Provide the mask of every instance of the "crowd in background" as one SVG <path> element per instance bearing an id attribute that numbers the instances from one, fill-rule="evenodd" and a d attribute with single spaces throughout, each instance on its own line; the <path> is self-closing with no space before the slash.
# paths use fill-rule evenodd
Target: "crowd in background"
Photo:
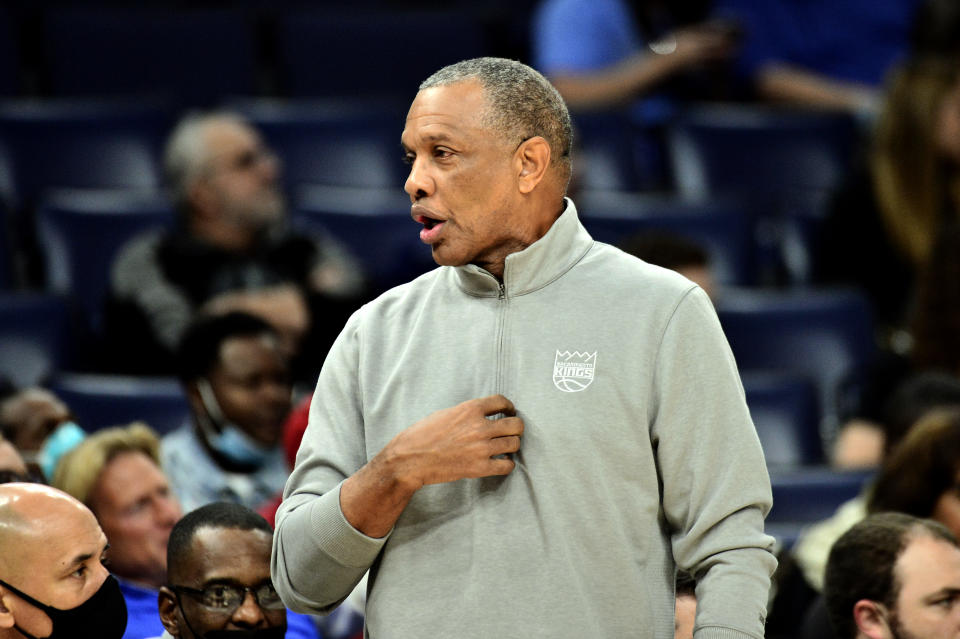
<path id="1" fill-rule="evenodd" d="M 843 428 L 824 442 L 826 458 L 839 467 L 876 469 L 861 495 L 782 550 L 767 626 L 769 637 L 823 636 L 828 603 L 821 599 L 830 548 L 849 528 L 869 515 L 892 510 L 938 521 L 960 536 L 960 289 L 960 5 L 950 0 L 902 0 L 827 2 L 732 0 L 673 2 L 613 0 L 544 0 L 538 3 L 458 3 L 455 10 L 484 24 L 485 53 L 523 59 L 550 78 L 584 127 L 604 116 L 631 123 L 636 190 L 676 192 L 666 139 L 671 123 L 692 105 L 715 104 L 840 114 L 856 123 L 845 174 L 825 196 L 811 233 L 807 287 L 853 286 L 868 299 L 874 320 L 875 354 L 856 403 L 842 414 Z M 166 194 L 177 215 L 171 228 L 136 235 L 121 247 L 111 269 L 96 348 L 77 367 L 102 373 L 178 377 L 190 412 L 181 426 L 157 436 L 146 413 L 134 425 L 78 424 L 69 406 L 38 382 L 22 387 L 0 377 L 0 477 L 8 481 L 39 481 L 61 489 L 89 507 L 110 541 L 111 564 L 130 610 L 127 637 L 159 637 L 163 632 L 156 597 L 168 583 L 167 538 L 183 514 L 213 502 L 230 502 L 259 510 L 270 523 L 308 420 L 311 390 L 328 349 L 351 313 L 380 290 L 370 274 L 378 268 L 340 238 L 292 224 L 284 170 L 263 134 L 250 120 L 225 107 L 199 113 L 186 109 L 168 135 L 163 155 Z M 36 201 L 3 201 L 8 243 L 0 252 L 15 273 L 8 291 L 42 290 L 46 280 L 33 226 Z M 622 249 L 700 282 L 712 298 L 722 297 L 702 246 L 675 236 L 648 233 L 623 242 Z M 4 16 L 17 32 L 17 81 L 9 99 L 57 100 L 30 35 L 43 29 L 44 9 L 14 3 Z M 335 614 L 324 621 L 289 613 L 287 636 L 353 637 L 362 621 L 363 584 Z M 275 64 L 278 34 L 262 39 L 255 92 L 291 99 Z M 250 3 L 245 9 L 263 34 L 278 22 L 279 9 Z M 438 5 L 372 2 L 357 13 L 435 11 Z M 575 152 L 572 199 L 596 186 L 577 177 L 592 170 Z M 773 275 L 755 278 L 769 289 L 793 285 L 779 261 Z M 413 30 L 403 38 L 443 43 L 445 33 Z M 211 109 L 229 96 L 181 105 Z M 94 339 L 86 329 L 72 333 L 76 340 Z"/>

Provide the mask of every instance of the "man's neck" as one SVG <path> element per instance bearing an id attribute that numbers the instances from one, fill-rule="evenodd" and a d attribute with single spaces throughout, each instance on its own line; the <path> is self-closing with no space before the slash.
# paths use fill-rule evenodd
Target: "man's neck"
<path id="1" fill-rule="evenodd" d="M 246 228 L 220 221 L 208 220 L 193 220 L 189 227 L 191 235 L 207 243 L 227 251 L 238 253 L 248 251 L 253 245 L 257 236 L 256 232 Z"/>

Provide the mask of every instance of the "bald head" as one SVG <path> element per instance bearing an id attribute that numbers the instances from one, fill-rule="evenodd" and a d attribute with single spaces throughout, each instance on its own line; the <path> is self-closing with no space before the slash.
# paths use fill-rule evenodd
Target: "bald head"
<path id="1" fill-rule="evenodd" d="M 6 581 L 16 580 L 38 567 L 32 564 L 39 555 L 51 550 L 67 551 L 63 557 L 58 556 L 57 561 L 72 560 L 92 549 L 99 555 L 103 548 L 87 548 L 92 540 L 97 547 L 103 535 L 91 511 L 80 502 L 63 492 L 45 485 L 28 483 L 9 483 L 0 485 L 0 548 L 18 548 L 19 552 L 0 552 L 0 577 Z M 77 554 L 71 557 L 69 549 L 76 545 Z"/>

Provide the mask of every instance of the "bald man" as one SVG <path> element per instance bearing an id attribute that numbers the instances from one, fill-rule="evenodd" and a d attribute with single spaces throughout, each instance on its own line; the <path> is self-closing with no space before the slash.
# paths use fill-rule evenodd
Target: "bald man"
<path id="1" fill-rule="evenodd" d="M 0 485 L 0 639 L 42 639 L 81 638 L 120 639 L 126 627 L 127 612 L 118 584 L 102 564 L 108 546 L 106 538 L 91 511 L 74 498 L 58 490 L 38 484 L 11 483 Z"/>

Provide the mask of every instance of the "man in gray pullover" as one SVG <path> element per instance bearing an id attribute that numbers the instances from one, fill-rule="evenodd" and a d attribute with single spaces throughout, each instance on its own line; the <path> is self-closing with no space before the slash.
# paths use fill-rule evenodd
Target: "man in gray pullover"
<path id="1" fill-rule="evenodd" d="M 421 235 L 440 268 L 389 292 L 354 313 L 323 364 L 306 432 L 277 517 L 272 560 L 273 581 L 289 608 L 321 614 L 338 606 L 368 569 L 367 637 L 524 637 L 673 637 L 675 567 L 697 575 L 696 637 L 762 637 L 766 601 L 774 560 L 762 521 L 771 504 L 769 480 L 733 359 L 706 294 L 686 279 L 590 239 L 565 192 L 570 174 L 570 119 L 562 99 L 539 73 L 515 61 L 483 58 L 445 67 L 423 83 L 408 113 L 402 141 L 411 169 L 405 185 Z"/>

